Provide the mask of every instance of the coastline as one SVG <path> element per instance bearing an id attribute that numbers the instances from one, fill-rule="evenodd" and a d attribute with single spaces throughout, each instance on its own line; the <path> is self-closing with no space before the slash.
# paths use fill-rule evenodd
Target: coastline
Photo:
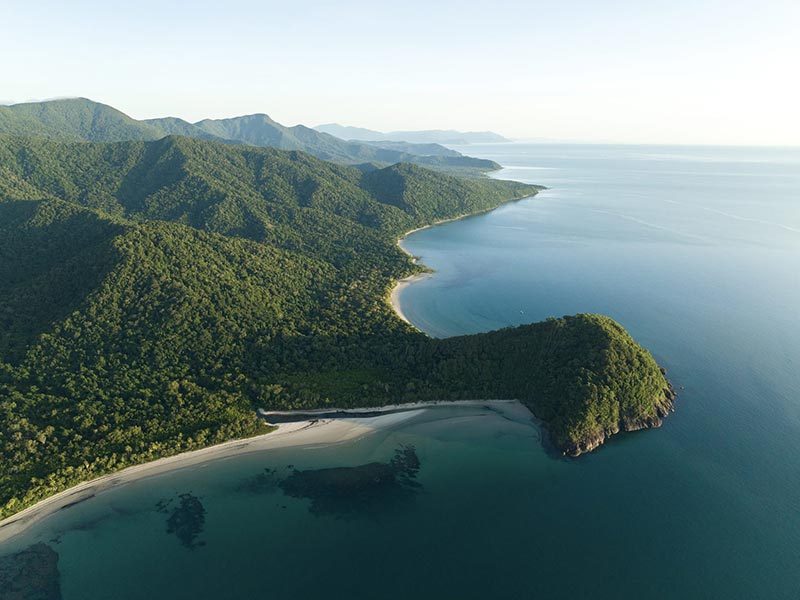
<path id="1" fill-rule="evenodd" d="M 488 213 L 507 204 L 535 197 L 542 190 L 537 190 L 535 193 L 512 199 L 497 206 L 483 210 L 436 221 L 430 224 L 412 229 L 402 234 L 395 244 L 409 257 L 415 265 L 422 265 L 420 258 L 414 255 L 401 244 L 407 237 L 417 232 L 451 222 Z M 397 316 L 407 324 L 424 333 L 406 317 L 402 310 L 400 299 L 402 291 L 407 287 L 431 277 L 435 272 L 429 269 L 425 272 L 412 275 L 398 280 L 392 288 L 389 294 L 388 301 Z"/>
<path id="2" fill-rule="evenodd" d="M 390 294 L 390 303 L 397 316 L 408 324 L 419 330 L 406 316 L 403 311 L 400 302 L 400 294 L 405 288 L 415 283 L 431 277 L 433 273 L 420 273 L 398 280 Z"/>
<path id="3" fill-rule="evenodd" d="M 81 502 L 118 486 L 149 477 L 161 475 L 177 469 L 192 467 L 210 461 L 269 449 L 305 445 L 333 444 L 353 439 L 391 423 L 376 423 L 378 419 L 387 419 L 392 412 L 392 423 L 414 414 L 413 408 L 423 408 L 439 405 L 459 406 L 482 405 L 494 403 L 515 403 L 534 418 L 530 410 L 517 400 L 474 400 L 452 401 L 443 400 L 361 409 L 349 409 L 343 412 L 386 412 L 384 416 L 358 419 L 358 423 L 349 422 L 346 418 L 324 419 L 293 422 L 279 425 L 276 431 L 250 438 L 238 439 L 128 467 L 122 470 L 84 482 L 51 496 L 0 521 L 0 545 L 20 534 L 32 525 L 61 509 Z M 535 197 L 541 189 L 533 193 L 509 200 L 497 206 L 437 221 L 408 231 L 397 240 L 397 246 L 417 264 L 422 264 L 401 244 L 406 237 L 419 231 L 454 221 L 491 212 L 503 205 Z M 400 302 L 400 294 L 404 288 L 432 276 L 434 272 L 430 270 L 397 280 L 390 293 L 388 300 L 397 317 L 424 334 L 403 314 Z M 396 413 L 401 406 L 404 412 Z M 326 413 L 337 409 L 325 409 Z"/>
<path id="4" fill-rule="evenodd" d="M 133 466 L 77 485 L 45 499 L 5 519 L 0 522 L 0 544 L 5 543 L 25 532 L 28 528 L 60 510 L 84 501 L 108 491 L 143 479 L 164 475 L 173 471 L 202 465 L 209 462 L 272 449 L 300 446 L 332 445 L 351 440 L 394 425 L 420 414 L 423 410 L 436 406 L 489 406 L 498 411 L 532 415 L 523 404 L 515 400 L 499 400 L 486 400 L 434 401 L 389 405 L 373 408 L 341 409 L 345 413 L 356 415 L 360 413 L 385 413 L 377 416 L 346 418 L 316 419 L 279 424 L 275 431 L 255 437 L 235 440 Z M 339 409 L 325 409 L 315 412 L 328 413 Z M 303 414 L 314 414 L 314 410 Z"/>
<path id="5" fill-rule="evenodd" d="M 0 543 L 4 543 L 20 534 L 32 525 L 63 508 L 76 504 L 111 489 L 146 478 L 162 475 L 171 471 L 199 465 L 209 461 L 272 448 L 279 448 L 310 443 L 352 439 L 360 433 L 355 428 L 325 427 L 329 423 L 308 421 L 288 424 L 268 433 L 250 438 L 232 440 L 204 448 L 182 453 L 133 466 L 79 484 L 43 500 L 7 518 L 0 522 Z"/>

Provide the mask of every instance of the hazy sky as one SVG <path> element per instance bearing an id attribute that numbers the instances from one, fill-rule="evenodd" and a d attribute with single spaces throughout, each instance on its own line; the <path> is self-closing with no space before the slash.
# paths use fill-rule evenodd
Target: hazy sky
<path id="1" fill-rule="evenodd" d="M 490 129 L 510 136 L 600 141 L 645 142 L 800 144 L 800 0 L 661 0 L 551 0 L 543 2 L 397 0 L 386 2 L 288 0 L 163 2 L 4 0 L 0 20 L 0 101 L 11 102 L 66 96 L 83 96 L 112 105 L 137 118 L 173 115 L 190 120 L 263 112 L 286 124 L 336 122 L 386 130 L 435 128 Z"/>

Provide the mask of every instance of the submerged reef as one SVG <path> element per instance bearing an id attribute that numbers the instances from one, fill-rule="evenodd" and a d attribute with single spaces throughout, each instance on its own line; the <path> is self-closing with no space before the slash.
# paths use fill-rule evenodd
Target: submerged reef
<path id="1" fill-rule="evenodd" d="M 309 511 L 318 516 L 327 515 L 339 518 L 353 518 L 364 515 L 374 515 L 391 507 L 400 506 L 410 501 L 421 486 L 415 480 L 420 468 L 420 461 L 413 446 L 402 445 L 396 450 L 393 458 L 387 462 L 373 462 L 356 466 L 301 470 L 295 470 L 278 484 L 286 496 L 311 500 Z"/>
<path id="2" fill-rule="evenodd" d="M 48 545 L 41 543 L 37 543 L 20 552 L 0 558 L 0 599 L 5 600 L 58 600 L 62 598 L 60 588 L 58 564 L 59 555 Z"/>
<path id="3" fill-rule="evenodd" d="M 279 479 L 277 475 L 277 470 L 267 467 L 260 473 L 245 479 L 235 486 L 234 491 L 255 494 L 263 494 L 277 492 L 278 488 Z"/>
<path id="4" fill-rule="evenodd" d="M 166 532 L 177 537 L 183 546 L 192 549 L 204 546 L 205 542 L 197 539 L 204 529 L 206 511 L 199 497 L 195 496 L 190 493 L 183 493 L 178 496 L 178 505 L 173 507 L 173 499 L 159 501 L 155 507 L 158 511 L 168 515 Z"/>

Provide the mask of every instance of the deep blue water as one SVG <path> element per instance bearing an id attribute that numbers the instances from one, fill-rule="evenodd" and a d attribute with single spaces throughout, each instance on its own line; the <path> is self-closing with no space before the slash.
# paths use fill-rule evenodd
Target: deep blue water
<path id="1" fill-rule="evenodd" d="M 14 546 L 57 539 L 64 599 L 187 598 L 800 598 L 800 179 L 800 150 L 783 149 L 501 144 L 464 148 L 468 154 L 493 159 L 508 167 L 497 176 L 544 184 L 550 190 L 490 213 L 417 232 L 403 243 L 437 274 L 404 290 L 401 300 L 405 314 L 424 331 L 436 336 L 475 332 L 577 312 L 600 312 L 614 317 L 666 367 L 681 396 L 662 429 L 618 436 L 598 451 L 575 460 L 551 458 L 542 449 L 537 428 L 475 407 L 429 411 L 351 442 L 325 447 L 287 448 L 220 461 L 121 487 L 64 511 L 28 531 Z M 422 465 L 408 496 L 392 490 L 359 499 L 353 511 L 312 513 L 310 500 L 288 497 L 269 483 L 254 490 L 242 486 L 267 468 L 283 479 L 293 468 L 312 469 L 389 461 L 400 444 L 414 445 Z M 206 511 L 200 546 L 190 550 L 166 530 L 165 517 L 155 503 L 188 492 L 200 498 Z"/>

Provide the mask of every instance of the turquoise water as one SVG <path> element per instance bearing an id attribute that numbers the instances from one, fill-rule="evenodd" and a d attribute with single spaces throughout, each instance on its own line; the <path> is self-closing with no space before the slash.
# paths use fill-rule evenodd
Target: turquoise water
<path id="1" fill-rule="evenodd" d="M 431 410 L 357 440 L 333 446 L 280 449 L 211 463 L 115 489 L 59 513 L 1 549 L 0 553 L 41 539 L 58 551 L 64 599 L 127 598 L 798 598 L 800 581 L 800 273 L 800 150 L 776 149 L 501 144 L 464 148 L 469 154 L 493 159 L 508 167 L 497 176 L 544 184 L 552 189 L 490 213 L 415 233 L 403 245 L 438 273 L 403 290 L 403 312 L 424 331 L 440 336 L 481 331 L 576 312 L 602 312 L 615 318 L 652 351 L 681 391 L 675 410 L 661 429 L 619 436 L 598 451 L 577 460 L 552 458 L 543 451 L 537 429 L 524 419 L 511 419 L 476 406 Z M 389 461 L 402 444 L 413 446 L 421 464 L 412 486 L 373 489 L 334 500 L 327 511 L 314 511 L 311 499 L 286 496 L 279 484 L 293 472 Z M 167 519 L 185 492 L 199 499 L 206 514 L 192 549 L 167 530 Z"/>

